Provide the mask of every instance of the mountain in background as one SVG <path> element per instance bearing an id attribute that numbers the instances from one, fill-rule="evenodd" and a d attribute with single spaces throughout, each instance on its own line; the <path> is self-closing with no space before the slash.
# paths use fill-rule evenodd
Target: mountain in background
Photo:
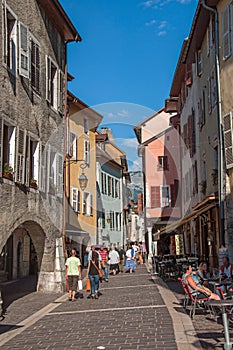
<path id="1" fill-rule="evenodd" d="M 130 172 L 131 183 L 127 185 L 129 186 L 128 187 L 131 192 L 131 194 L 130 199 L 134 201 L 136 204 L 138 201 L 138 194 L 143 193 L 143 174 L 141 171 L 138 171 L 134 172 Z"/>

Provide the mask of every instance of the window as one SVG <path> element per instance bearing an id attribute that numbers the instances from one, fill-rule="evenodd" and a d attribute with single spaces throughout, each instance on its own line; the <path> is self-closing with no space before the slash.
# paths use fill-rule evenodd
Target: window
<path id="1" fill-rule="evenodd" d="M 16 152 L 16 166 L 15 177 L 15 181 L 21 183 L 25 183 L 25 163 L 26 143 L 26 131 L 24 130 L 18 129 L 17 132 Z"/>
<path id="2" fill-rule="evenodd" d="M 110 230 L 114 230 L 115 228 L 115 219 L 114 212 L 112 211 L 110 211 Z"/>
<path id="3" fill-rule="evenodd" d="M 157 170 L 159 171 L 164 170 L 168 170 L 168 165 L 167 156 L 158 156 L 158 163 Z"/>
<path id="4" fill-rule="evenodd" d="M 32 88 L 38 93 L 40 92 L 40 49 L 39 44 L 35 38 L 31 34 L 26 26 L 20 22 L 19 25 L 19 73 L 20 75 L 30 79 L 30 83 Z"/>
<path id="5" fill-rule="evenodd" d="M 70 143 L 69 141 L 69 148 L 68 153 L 71 158 L 76 159 L 77 159 L 77 138 L 76 134 L 75 134 L 71 132 L 70 131 L 69 139 Z"/>
<path id="6" fill-rule="evenodd" d="M 17 61 L 17 24 L 16 17 L 12 10 L 5 4 L 3 4 L 3 48 L 4 62 L 7 67 L 11 72 L 12 74 L 16 75 Z"/>
<path id="7" fill-rule="evenodd" d="M 108 196 L 111 196 L 112 194 L 112 180 L 113 180 L 111 176 L 108 176 Z"/>
<path id="8" fill-rule="evenodd" d="M 104 229 L 106 227 L 105 222 L 105 212 L 103 208 L 102 217 L 102 228 Z"/>
<path id="9" fill-rule="evenodd" d="M 50 194 L 55 195 L 56 193 L 56 151 L 51 148 L 50 147 L 48 154 L 49 160 L 48 165 L 49 163 L 48 180 L 49 180 L 48 182 L 49 186 L 48 191 Z"/>
<path id="10" fill-rule="evenodd" d="M 0 148 L 1 154 L 1 173 L 4 167 L 4 166 L 9 165 L 12 169 L 12 171 L 15 171 L 15 160 L 16 140 L 16 128 L 13 126 L 8 125 L 4 124 L 4 120 L 0 118 L 0 128 L 1 136 L 0 134 L 1 142 L 1 150 Z"/>
<path id="11" fill-rule="evenodd" d="M 215 27 L 214 20 L 213 16 L 210 20 L 209 25 L 207 31 L 207 55 L 208 57 L 211 51 L 214 46 L 215 36 Z"/>
<path id="12" fill-rule="evenodd" d="M 119 180 L 115 179 L 115 193 L 114 197 L 117 198 L 119 197 Z"/>
<path id="13" fill-rule="evenodd" d="M 25 181 L 26 185 L 30 185 L 34 182 L 37 186 L 38 185 L 39 175 L 39 142 L 33 140 L 30 135 L 27 135 L 26 142 L 26 174 Z"/>
<path id="14" fill-rule="evenodd" d="M 75 212 L 80 212 L 80 191 L 76 188 L 72 188 L 71 191 L 71 205 Z"/>
<path id="15" fill-rule="evenodd" d="M 91 164 L 90 163 L 90 142 L 88 140 L 84 140 L 84 160 L 87 165 Z"/>
<path id="16" fill-rule="evenodd" d="M 208 79 L 208 99 L 209 109 L 209 113 L 211 113 L 215 106 L 217 101 L 217 94 L 216 79 L 215 72 L 213 68 L 211 75 Z"/>
<path id="17" fill-rule="evenodd" d="M 227 169 L 232 168 L 233 166 L 233 147 L 232 130 L 233 126 L 232 119 L 232 114 L 230 113 L 223 117 L 224 133 L 224 144 L 226 161 L 226 165 Z"/>
<path id="18" fill-rule="evenodd" d="M 223 59 L 225 60 L 231 56 L 232 54 L 232 35 L 233 35 L 231 27 L 232 27 L 233 23 L 233 5 L 231 4 L 227 6 L 222 13 L 222 49 Z"/>
<path id="19" fill-rule="evenodd" d="M 161 208 L 168 207 L 170 206 L 170 187 L 168 186 L 160 186 L 160 198 Z"/>
<path id="20" fill-rule="evenodd" d="M 84 118 L 84 133 L 87 135 L 89 135 L 89 123 L 88 119 Z"/>
<path id="21" fill-rule="evenodd" d="M 218 147 L 217 145 L 214 149 L 214 170 L 218 170 Z"/>
<path id="22" fill-rule="evenodd" d="M 196 54 L 196 72 L 198 76 L 201 76 L 202 72 L 202 54 L 201 50 L 198 50 Z"/>
<path id="23" fill-rule="evenodd" d="M 38 94 L 40 91 L 40 54 L 39 45 L 34 38 L 31 37 L 30 40 L 30 78 L 31 86 Z"/>
<path id="24" fill-rule="evenodd" d="M 196 160 L 193 166 L 192 165 L 193 173 L 193 195 L 196 195 L 194 194 L 198 193 L 198 184 L 197 169 L 197 162 Z"/>
<path id="25" fill-rule="evenodd" d="M 198 114 L 199 124 L 199 128 L 201 129 L 205 123 L 205 91 L 203 90 L 202 96 L 203 97 L 198 100 Z"/>
<path id="26" fill-rule="evenodd" d="M 121 213 L 117 212 L 115 214 L 115 222 L 116 226 L 115 224 L 116 228 L 116 231 L 121 231 Z"/>
<path id="27" fill-rule="evenodd" d="M 57 110 L 62 111 L 63 107 L 63 74 L 59 69 L 57 65 L 53 62 L 49 56 L 46 56 L 46 98 L 49 103 L 53 107 Z"/>
<path id="28" fill-rule="evenodd" d="M 89 215 L 87 216 L 93 215 L 93 198 L 92 194 L 88 193 L 89 192 L 84 192 L 83 195 L 83 214 L 85 215 Z"/>
<path id="29" fill-rule="evenodd" d="M 46 192 L 47 176 L 46 178 L 47 161 L 47 157 L 48 153 L 46 148 L 44 145 L 40 144 L 40 174 L 39 183 L 39 187 L 42 192 Z"/>

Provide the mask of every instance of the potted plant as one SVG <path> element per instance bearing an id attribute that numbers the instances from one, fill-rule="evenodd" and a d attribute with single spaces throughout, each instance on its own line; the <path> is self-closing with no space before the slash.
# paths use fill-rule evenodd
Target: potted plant
<path id="1" fill-rule="evenodd" d="M 32 177 L 29 182 L 29 187 L 36 189 L 38 188 L 37 181 L 34 177 Z"/>
<path id="2" fill-rule="evenodd" d="M 3 170 L 3 177 L 9 179 L 9 180 L 13 180 L 13 170 L 12 166 L 8 163 L 4 163 Z"/>

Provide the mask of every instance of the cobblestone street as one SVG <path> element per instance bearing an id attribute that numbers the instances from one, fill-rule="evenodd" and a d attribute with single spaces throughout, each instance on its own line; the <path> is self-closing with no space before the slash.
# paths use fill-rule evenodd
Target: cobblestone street
<path id="1" fill-rule="evenodd" d="M 174 295 L 158 281 L 154 281 L 148 273 L 145 267 L 139 267 L 134 274 L 123 274 L 110 278 L 109 283 L 102 283 L 100 287 L 101 297 L 97 300 L 86 299 L 86 291 L 83 299 L 77 299 L 74 303 L 67 301 L 67 295 L 63 295 L 51 304 L 51 295 L 36 293 L 26 296 L 10 305 L 7 315 L 1 323 L 0 345 L 2 350 L 11 349 L 103 349 L 109 350 L 116 349 L 183 349 L 200 348 L 198 339 L 193 336 L 194 332 L 190 319 L 183 311 Z M 23 315 L 24 309 L 28 311 L 28 316 L 23 322 L 17 311 L 20 304 Z M 39 304 L 39 299 L 41 303 L 41 310 L 37 312 Z M 31 298 L 35 298 L 36 309 Z M 174 310 L 173 302 L 179 312 Z M 186 331 L 191 331 L 187 338 Z M 195 345 L 193 348 L 189 343 Z"/>

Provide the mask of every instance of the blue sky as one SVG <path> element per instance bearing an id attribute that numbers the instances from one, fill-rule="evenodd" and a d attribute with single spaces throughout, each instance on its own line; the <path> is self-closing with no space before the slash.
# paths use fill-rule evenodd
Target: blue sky
<path id="1" fill-rule="evenodd" d="M 59 0 L 83 39 L 81 43 L 70 43 L 68 50 L 68 59 L 69 71 L 76 79 L 69 85 L 69 89 L 84 102 L 98 110 L 104 114 L 104 125 L 111 124 L 115 135 L 119 130 L 119 123 L 133 126 L 164 105 L 164 100 L 168 97 L 174 72 L 184 38 L 188 36 L 197 4 L 196 0 L 75 0 Z M 130 155 L 130 148 L 135 148 L 136 142 L 131 139 L 135 136 L 128 128 L 121 128 L 121 138 L 129 138 L 129 145 L 126 154 L 135 157 Z M 138 111 L 133 104 L 143 106 Z"/>

